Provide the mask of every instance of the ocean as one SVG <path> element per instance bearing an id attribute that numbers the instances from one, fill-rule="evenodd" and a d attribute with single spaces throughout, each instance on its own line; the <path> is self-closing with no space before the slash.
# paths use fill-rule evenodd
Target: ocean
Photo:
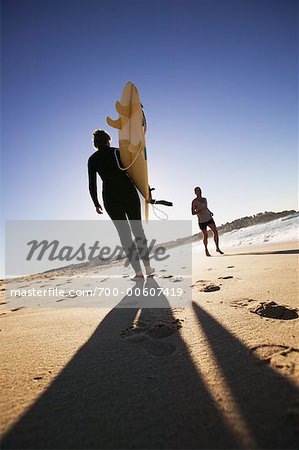
<path id="1" fill-rule="evenodd" d="M 297 212 L 288 216 L 265 223 L 255 225 L 234 230 L 223 234 L 219 236 L 220 244 L 220 248 L 237 247 L 242 247 L 267 244 L 270 243 L 276 243 L 290 241 L 298 241 L 299 235 L 299 213 Z M 202 241 L 194 245 L 193 252 L 202 251 Z"/>

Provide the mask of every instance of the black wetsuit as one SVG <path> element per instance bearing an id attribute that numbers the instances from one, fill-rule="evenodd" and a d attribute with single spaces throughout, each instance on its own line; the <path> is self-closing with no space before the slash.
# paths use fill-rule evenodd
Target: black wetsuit
<path id="1" fill-rule="evenodd" d="M 133 183 L 125 171 L 118 167 L 123 167 L 120 158 L 119 149 L 112 148 L 108 146 L 103 146 L 91 155 L 88 161 L 89 188 L 90 194 L 95 206 L 99 206 L 97 191 L 96 175 L 99 174 L 103 182 L 103 187 L 102 194 L 105 209 L 114 223 L 118 231 L 122 245 L 135 271 L 139 273 L 140 269 L 139 255 L 147 266 L 149 263 L 149 257 L 146 238 L 144 232 L 141 221 L 141 209 L 139 197 L 136 189 Z M 132 239 L 131 231 L 133 232 L 138 250 L 137 252 L 136 246 Z"/>
<path id="2" fill-rule="evenodd" d="M 119 150 L 108 146 L 103 146 L 89 157 L 88 163 L 89 183 L 89 191 L 95 206 L 98 207 L 99 205 L 97 194 L 96 174 L 99 174 L 103 182 L 103 188 L 102 192 L 104 205 L 105 209 L 112 220 L 126 220 L 126 216 L 132 220 L 141 220 L 141 212 L 139 196 L 135 187 L 131 180 L 125 171 L 121 170 L 118 166 L 123 167 L 120 158 Z M 116 160 L 118 158 L 118 164 Z"/>

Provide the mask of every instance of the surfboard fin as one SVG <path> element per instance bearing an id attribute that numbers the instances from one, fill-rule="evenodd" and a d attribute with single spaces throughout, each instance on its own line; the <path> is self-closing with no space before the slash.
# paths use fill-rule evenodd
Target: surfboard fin
<path id="1" fill-rule="evenodd" d="M 115 105 L 117 111 L 120 115 L 125 117 L 130 118 L 131 114 L 131 109 L 130 105 L 125 105 L 127 106 L 122 105 L 118 100 Z"/>
<path id="2" fill-rule="evenodd" d="M 116 120 L 114 120 L 109 117 L 106 118 L 107 123 L 110 127 L 115 128 L 121 130 L 126 124 L 128 120 L 128 119 L 124 117 L 125 118 L 120 118 Z"/>

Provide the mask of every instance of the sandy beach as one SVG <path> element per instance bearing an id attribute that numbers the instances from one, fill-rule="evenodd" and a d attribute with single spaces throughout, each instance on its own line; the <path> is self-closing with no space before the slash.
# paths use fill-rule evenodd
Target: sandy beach
<path id="1" fill-rule="evenodd" d="M 298 280 L 298 247 L 296 241 L 262 246 L 226 250 L 225 256 L 216 255 L 211 246 L 212 258 L 206 258 L 203 253 L 194 253 L 192 263 L 192 281 L 188 280 L 192 291 L 192 301 L 188 306 L 178 303 L 170 308 L 139 308 L 132 298 L 120 298 L 121 307 L 69 307 L 61 301 L 59 307 L 33 308 L 18 306 L 11 308 L 5 299 L 4 288 L 8 291 L 10 283 L 1 286 L 0 326 L 1 340 L 1 424 L 2 448 L 7 449 L 227 449 L 294 449 L 299 447 L 299 379 Z M 23 279 L 21 284 L 27 287 L 46 282 L 64 286 L 68 278 L 50 275 Z M 148 282 L 150 287 L 179 285 L 184 280 L 169 278 L 167 272 L 157 271 L 157 276 Z M 103 284 L 114 281 L 103 278 Z"/>

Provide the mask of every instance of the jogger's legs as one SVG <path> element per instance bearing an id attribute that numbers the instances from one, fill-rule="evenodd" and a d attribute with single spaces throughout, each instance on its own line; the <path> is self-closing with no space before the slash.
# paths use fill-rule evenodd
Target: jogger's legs
<path id="1" fill-rule="evenodd" d="M 204 242 L 206 256 L 210 256 L 208 249 L 208 233 L 207 229 L 203 229 L 202 231 L 203 235 L 203 244 Z"/>
<path id="2" fill-rule="evenodd" d="M 218 231 L 215 224 L 214 223 L 210 225 L 210 227 L 212 231 L 214 236 L 214 240 L 216 247 L 216 251 L 222 254 L 224 253 L 220 250 L 219 245 L 219 236 Z"/>

